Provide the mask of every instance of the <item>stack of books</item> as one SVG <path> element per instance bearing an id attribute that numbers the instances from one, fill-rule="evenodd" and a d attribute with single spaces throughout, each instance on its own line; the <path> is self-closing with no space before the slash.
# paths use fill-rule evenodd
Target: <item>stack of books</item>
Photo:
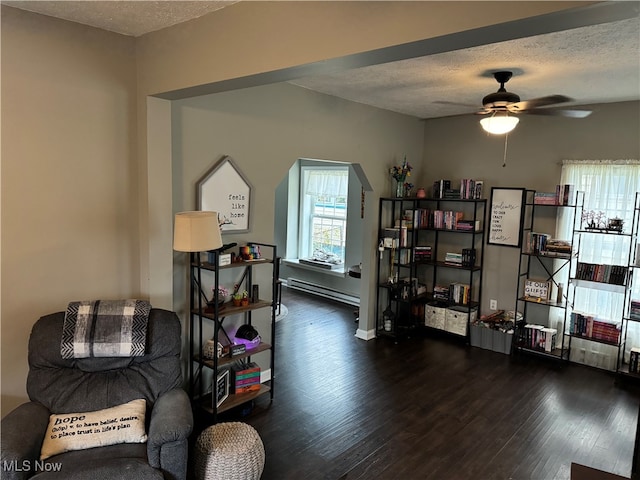
<path id="1" fill-rule="evenodd" d="M 414 249 L 414 260 L 418 262 L 419 261 L 430 261 L 432 258 L 432 246 L 416 246 Z"/>
<path id="2" fill-rule="evenodd" d="M 434 288 L 433 292 L 433 296 L 434 300 L 448 301 L 449 299 L 449 287 L 447 286 L 439 285 L 435 285 Z"/>
<path id="3" fill-rule="evenodd" d="M 231 391 L 236 394 L 245 393 L 253 391 L 258 391 L 260 388 L 260 380 L 261 368 L 254 362 L 237 362 L 232 368 Z"/>
<path id="4" fill-rule="evenodd" d="M 456 228 L 457 230 L 468 231 L 479 231 L 480 229 L 480 221 L 478 220 L 475 221 L 471 220 L 458 219 L 457 222 Z"/>
<path id="5" fill-rule="evenodd" d="M 640 320 L 640 300 L 631 300 L 630 311 L 630 318 L 634 319 L 635 320 Z"/>
<path id="6" fill-rule="evenodd" d="M 462 262 L 463 262 L 461 253 L 447 252 L 445 256 L 445 258 L 444 263 L 448 265 L 458 266 L 462 266 Z"/>
<path id="7" fill-rule="evenodd" d="M 546 243 L 545 250 L 545 254 L 549 256 L 567 257 L 567 258 L 571 256 L 572 248 L 571 242 L 565 240 L 553 239 L 548 239 Z"/>
<path id="8" fill-rule="evenodd" d="M 557 205 L 557 192 L 535 192 L 534 197 L 534 204 L 539 205 Z"/>

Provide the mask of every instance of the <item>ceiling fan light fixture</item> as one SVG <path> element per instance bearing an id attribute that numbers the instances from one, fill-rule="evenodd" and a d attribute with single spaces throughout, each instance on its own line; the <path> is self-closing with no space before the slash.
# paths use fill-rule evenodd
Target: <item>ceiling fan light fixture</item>
<path id="1" fill-rule="evenodd" d="M 480 120 L 480 124 L 485 131 L 491 134 L 499 135 L 511 132 L 519 122 L 518 118 L 514 116 L 509 116 L 506 112 L 503 114 L 496 114 Z"/>

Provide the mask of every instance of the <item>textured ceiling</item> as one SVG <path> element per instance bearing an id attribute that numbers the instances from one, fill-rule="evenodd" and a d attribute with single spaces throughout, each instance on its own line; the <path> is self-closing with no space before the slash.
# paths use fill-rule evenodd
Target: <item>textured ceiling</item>
<path id="1" fill-rule="evenodd" d="M 640 99 L 640 19 L 636 17 L 628 20 L 580 28 L 378 65 L 295 80 L 291 83 L 342 98 L 422 118 L 441 117 L 471 112 L 481 108 L 484 95 L 497 91 L 499 86 L 490 72 L 501 70 L 513 71 L 514 75 L 504 88 L 517 94 L 524 100 L 560 93 L 576 100 L 565 105 L 600 103 L 635 100 Z M 444 102 L 456 102 L 467 105 L 454 105 Z"/>
<path id="2" fill-rule="evenodd" d="M 108 1 L 100 0 L 78 1 L 71 0 L 47 1 L 32 1 L 2 1 L 2 4 L 67 20 L 130 36 L 137 36 L 190 20 L 235 3 L 238 0 L 220 1 L 157 1 L 149 0 L 127 1 Z"/>
<path id="3" fill-rule="evenodd" d="M 480 108 L 482 97 L 499 89 L 490 72 L 501 70 L 512 70 L 515 74 L 506 85 L 506 89 L 517 94 L 524 100 L 555 94 L 565 95 L 574 99 L 569 105 L 583 105 L 634 100 L 640 100 L 640 18 L 638 14 L 638 2 L 633 1 L 631 18 L 483 45 L 332 73 L 294 79 L 290 83 L 341 98 L 421 118 L 433 118 L 470 113 Z M 137 36 L 198 17 L 237 2 L 231 1 L 3 1 L 4 4 L 128 35 Z"/>

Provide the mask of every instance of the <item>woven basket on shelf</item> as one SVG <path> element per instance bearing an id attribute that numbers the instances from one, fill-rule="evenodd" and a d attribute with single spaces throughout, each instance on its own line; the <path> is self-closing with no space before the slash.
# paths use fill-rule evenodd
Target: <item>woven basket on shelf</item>
<path id="1" fill-rule="evenodd" d="M 196 442 L 195 457 L 195 472 L 197 480 L 259 480 L 264 469 L 265 453 L 263 442 L 255 429 L 247 424 L 239 422 L 228 422 L 214 425 L 207 428 L 200 434 Z"/>

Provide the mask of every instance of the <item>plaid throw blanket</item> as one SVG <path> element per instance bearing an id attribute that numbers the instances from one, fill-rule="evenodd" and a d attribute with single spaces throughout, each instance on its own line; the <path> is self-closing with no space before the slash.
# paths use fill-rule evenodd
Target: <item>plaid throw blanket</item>
<path id="1" fill-rule="evenodd" d="M 73 302 L 69 303 L 65 315 L 61 346 L 61 356 L 65 359 L 96 357 L 122 357 L 141 356 L 145 354 L 147 322 L 151 306 L 148 302 L 142 300 L 128 299 L 124 300 L 107 301 L 103 300 Z"/>

